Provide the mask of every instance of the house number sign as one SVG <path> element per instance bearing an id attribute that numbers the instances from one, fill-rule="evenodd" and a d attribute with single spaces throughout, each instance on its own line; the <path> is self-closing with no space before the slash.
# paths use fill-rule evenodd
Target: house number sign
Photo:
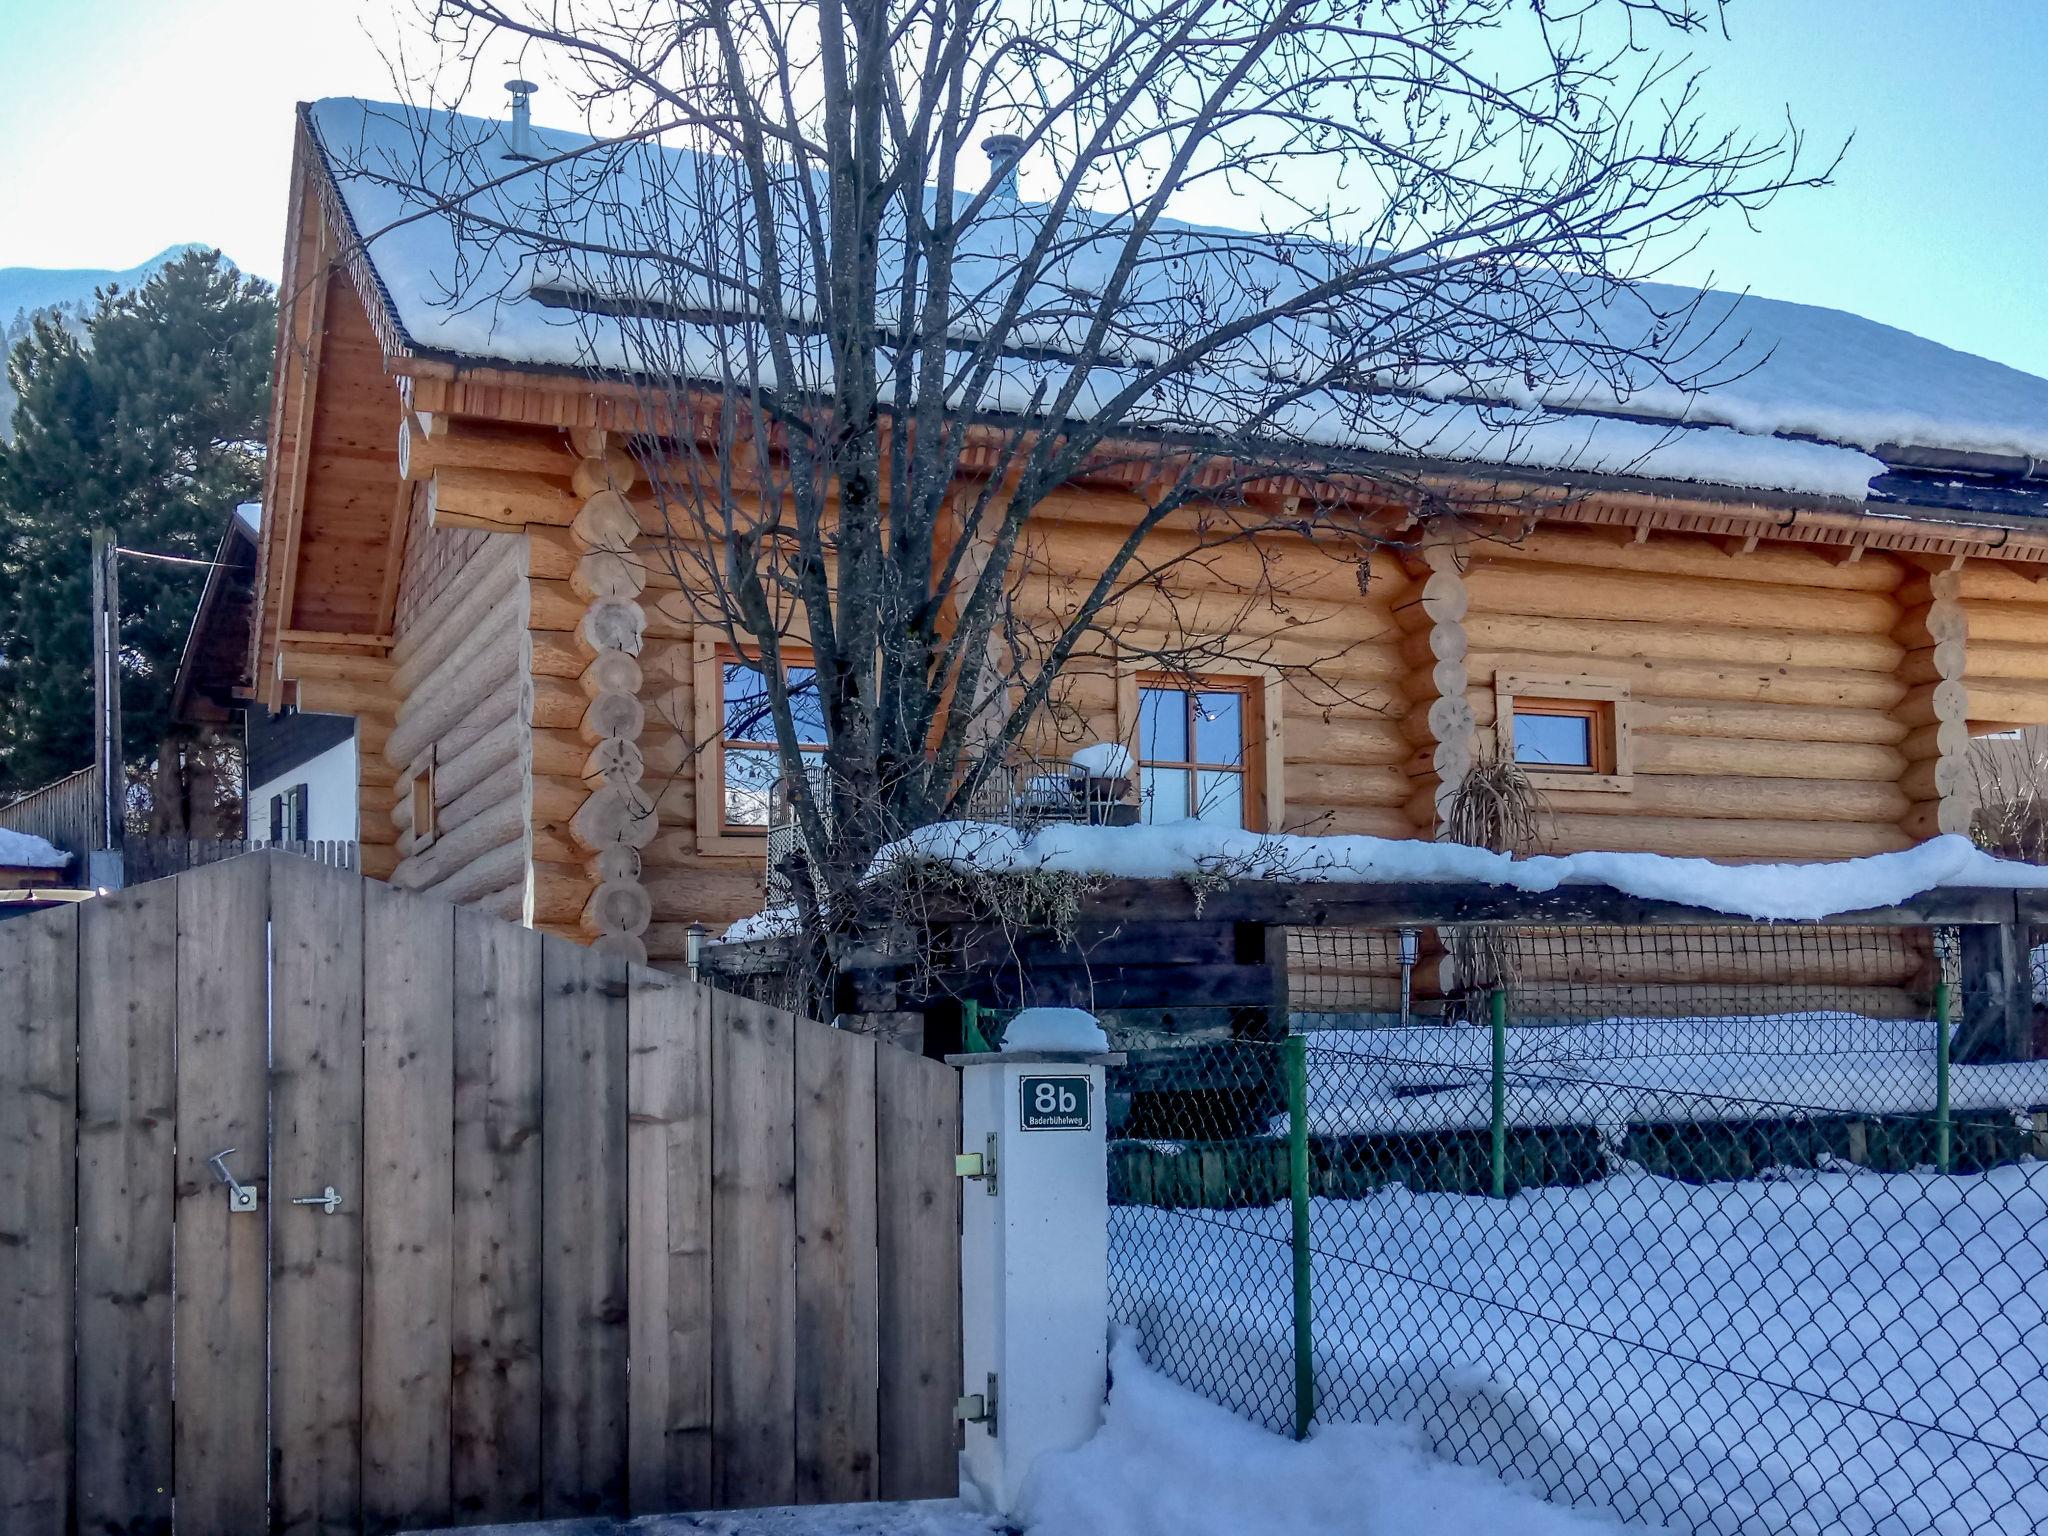
<path id="1" fill-rule="evenodd" d="M 1021 1129 L 1025 1131 L 1050 1130 L 1088 1130 L 1091 1124 L 1090 1078 L 1086 1075 L 1061 1075 L 1057 1076 L 1025 1076 L 1021 1078 Z"/>

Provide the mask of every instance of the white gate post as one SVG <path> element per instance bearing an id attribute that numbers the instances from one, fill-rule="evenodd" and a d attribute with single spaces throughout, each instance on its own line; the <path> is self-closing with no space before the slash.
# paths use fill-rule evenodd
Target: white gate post
<path id="1" fill-rule="evenodd" d="M 1122 1058 L 1101 1052 L 1031 1051 L 950 1058 L 962 1068 L 963 1177 L 961 1259 L 964 1383 L 959 1415 L 966 1421 L 961 1468 L 963 1497 L 994 1514 L 1013 1515 L 1030 1468 L 1041 1454 L 1081 1446 L 1098 1428 L 1106 1390 L 1108 1305 L 1105 1066 Z"/>

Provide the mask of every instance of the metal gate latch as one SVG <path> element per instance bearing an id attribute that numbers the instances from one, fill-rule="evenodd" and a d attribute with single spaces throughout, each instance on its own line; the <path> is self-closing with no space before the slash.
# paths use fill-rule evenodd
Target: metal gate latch
<path id="1" fill-rule="evenodd" d="M 229 1208 L 231 1213 L 253 1212 L 258 1208 L 259 1194 L 256 1186 L 239 1183 L 228 1170 L 224 1160 L 238 1149 L 230 1147 L 212 1157 L 208 1160 L 229 1193 Z"/>
<path id="2" fill-rule="evenodd" d="M 955 1157 L 955 1176 L 962 1179 L 983 1181 L 985 1193 L 994 1196 L 997 1192 L 997 1178 L 996 1157 L 997 1136 L 992 1133 L 986 1138 L 986 1151 L 982 1153 L 960 1153 Z"/>
<path id="3" fill-rule="evenodd" d="M 326 1187 L 321 1195 L 293 1198 L 290 1203 L 301 1206 L 320 1206 L 327 1215 L 335 1214 L 341 1203 L 341 1197 L 332 1185 Z"/>
<path id="4" fill-rule="evenodd" d="M 963 1423 L 981 1424 L 991 1437 L 998 1433 L 997 1376 L 992 1371 L 987 1377 L 986 1391 L 982 1394 L 965 1394 L 955 1401 L 955 1419 Z"/>

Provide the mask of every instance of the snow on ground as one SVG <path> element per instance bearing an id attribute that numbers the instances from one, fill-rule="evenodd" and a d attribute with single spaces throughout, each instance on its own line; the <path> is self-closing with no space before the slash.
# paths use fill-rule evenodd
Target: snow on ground
<path id="1" fill-rule="evenodd" d="M 1516 1126 L 1594 1125 L 1617 1132 L 1628 1122 L 1748 1120 L 1786 1112 L 1872 1115 L 1932 1112 L 1936 1106 L 1936 1025 L 1930 1020 L 1879 1020 L 1837 1011 L 1775 1016 L 1617 1019 L 1510 1027 L 1507 1032 L 1507 1123 Z M 1456 1024 L 1311 1032 L 1308 1115 L 1310 1134 L 1406 1133 L 1485 1128 L 1490 1124 L 1491 1030 L 1482 1024 Z M 1951 1066 L 1951 1106 L 1957 1111 L 2025 1110 L 2048 1104 L 2048 1061 Z"/>
<path id="2" fill-rule="evenodd" d="M 1133 1339 L 1123 1337 L 1112 1350 L 1113 1385 L 1102 1428 L 1087 1446 L 1040 1461 L 1024 1491 L 1030 1536 L 1429 1536 L 1433 1533 L 1500 1532 L 1520 1536 L 1591 1536 L 1623 1529 L 1617 1521 L 1543 1502 L 1474 1469 L 1457 1466 L 1432 1454 L 1414 1430 L 1380 1425 L 1327 1425 L 1303 1444 L 1269 1433 L 1165 1379 L 1144 1365 Z"/>
<path id="3" fill-rule="evenodd" d="M 2048 1531 L 2048 1162 L 2029 1162 L 1974 1176 L 1784 1171 L 1774 1178 L 1696 1186 L 1625 1169 L 1589 1187 L 1526 1190 L 1507 1201 L 1389 1188 L 1359 1200 L 1313 1200 L 1317 1382 L 1325 1420 L 1396 1423 L 1439 1454 L 1622 1516 L 1704 1536 L 1958 1536 Z M 1279 1207 L 1225 1212 L 1112 1209 L 1112 1287 L 1148 1358 L 1185 1386 L 1269 1423 L 1284 1423 L 1291 1406 L 1289 1210 Z"/>
<path id="4" fill-rule="evenodd" d="M 2048 868 L 1997 860 L 1958 835 L 1944 835 L 1902 851 L 1826 863 L 1719 865 L 1708 860 L 1642 853 L 1598 852 L 1520 857 L 1457 844 L 1351 835 L 1323 836 L 1265 835 L 1187 821 L 1127 827 L 1051 825 L 1030 833 L 993 823 L 945 822 L 918 829 L 877 853 L 874 874 L 918 859 L 992 871 L 1051 871 L 1103 877 L 1170 879 L 1199 874 L 1306 883 L 1489 883 L 1540 893 L 1570 883 L 1601 884 L 1643 899 L 1670 901 L 1763 920 L 1816 920 L 1836 913 L 1893 905 L 1940 886 L 2048 888 Z"/>
<path id="5" fill-rule="evenodd" d="M 643 1516 L 625 1522 L 604 1516 L 462 1528 L 462 1536 L 784 1536 L 1003 1536 L 1004 1524 L 969 1509 L 956 1499 L 840 1505 L 803 1506 Z"/>
<path id="6" fill-rule="evenodd" d="M 62 869 L 70 863 L 70 856 L 41 837 L 0 827 L 0 867 Z"/>

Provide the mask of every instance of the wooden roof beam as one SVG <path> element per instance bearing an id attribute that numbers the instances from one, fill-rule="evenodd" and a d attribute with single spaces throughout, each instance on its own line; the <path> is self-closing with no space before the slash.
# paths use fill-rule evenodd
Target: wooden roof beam
<path id="1" fill-rule="evenodd" d="M 484 531 L 517 533 L 532 525 L 566 527 L 573 523 L 580 504 L 566 482 L 517 470 L 459 467 L 436 469 L 428 483 L 427 515 L 430 526 L 479 529 Z"/>
<path id="2" fill-rule="evenodd" d="M 311 296 L 306 322 L 286 369 L 296 369 L 300 376 L 292 440 L 292 459 L 289 494 L 285 500 L 277 607 L 271 616 L 278 632 L 291 626 L 296 591 L 299 545 L 304 519 L 306 486 L 311 457 L 311 438 L 318 387 L 322 337 L 332 276 L 329 266 L 329 231 L 323 217 L 315 236 Z M 282 708 L 283 696 L 273 682 L 271 708 Z"/>

